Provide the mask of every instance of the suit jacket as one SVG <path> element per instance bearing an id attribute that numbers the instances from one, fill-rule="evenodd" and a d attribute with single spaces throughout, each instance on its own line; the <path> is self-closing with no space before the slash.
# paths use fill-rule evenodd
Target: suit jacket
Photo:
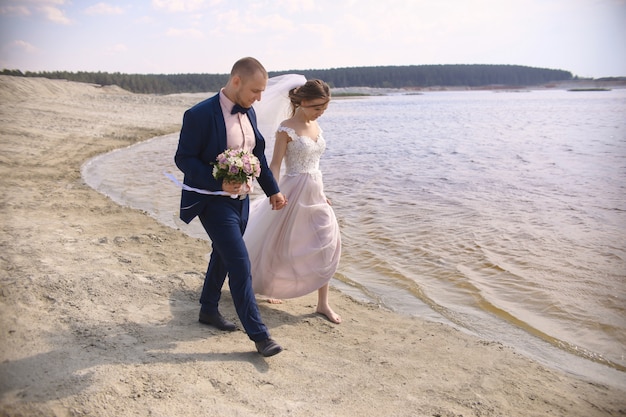
<path id="1" fill-rule="evenodd" d="M 184 174 L 184 184 L 195 188 L 216 191 L 222 191 L 222 180 L 217 180 L 212 176 L 213 167 L 212 163 L 216 161 L 217 156 L 227 148 L 226 128 L 218 94 L 197 104 L 185 112 L 177 150 L 175 156 L 175 162 L 177 166 Z M 270 196 L 279 192 L 279 188 L 268 165 L 264 154 L 265 148 L 265 141 L 257 127 L 256 115 L 254 109 L 250 109 L 247 114 L 251 122 L 255 135 L 256 145 L 252 152 L 259 159 L 261 166 L 261 173 L 257 180 L 266 195 Z M 183 190 L 181 195 L 180 218 L 188 223 L 200 213 L 209 202 L 222 201 L 230 197 L 214 196 Z"/>

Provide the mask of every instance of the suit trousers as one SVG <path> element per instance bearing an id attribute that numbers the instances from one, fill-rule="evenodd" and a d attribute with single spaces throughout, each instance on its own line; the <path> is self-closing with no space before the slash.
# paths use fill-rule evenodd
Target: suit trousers
<path id="1" fill-rule="evenodd" d="M 227 196 L 209 196 L 210 200 L 198 217 L 212 242 L 212 250 L 200 300 L 202 311 L 211 314 L 218 312 L 218 306 L 221 296 L 221 292 L 226 276 L 229 276 L 229 285 L 236 311 L 241 322 L 250 339 L 256 342 L 269 338 L 268 329 L 262 321 L 260 313 L 252 287 L 251 276 L 251 266 L 247 249 L 243 239 L 243 235 L 248 221 L 249 211 L 249 197 L 242 200 L 231 198 Z"/>

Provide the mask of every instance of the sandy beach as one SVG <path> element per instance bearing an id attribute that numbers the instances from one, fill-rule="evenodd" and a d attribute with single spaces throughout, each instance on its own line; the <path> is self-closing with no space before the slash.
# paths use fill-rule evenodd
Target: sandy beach
<path id="1" fill-rule="evenodd" d="M 336 326 L 315 313 L 316 293 L 278 305 L 260 302 L 261 313 L 274 338 L 286 349 L 277 356 L 263 359 L 243 332 L 224 333 L 198 323 L 198 300 L 210 248 L 206 240 L 196 239 L 161 224 L 143 212 L 120 206 L 83 183 L 80 172 L 82 164 L 93 156 L 160 135 L 178 131 L 184 110 L 204 98 L 198 95 L 153 96 L 132 94 L 120 89 L 54 80 L 0 76 L 1 245 L 0 252 L 0 416 L 298 416 L 426 416 L 433 417 L 626 416 L 626 390 L 550 369 L 497 342 L 477 338 L 445 325 L 399 315 L 375 305 L 359 302 L 333 289 L 330 300 L 344 322 Z M 226 318 L 238 321 L 226 286 L 221 307 Z"/>

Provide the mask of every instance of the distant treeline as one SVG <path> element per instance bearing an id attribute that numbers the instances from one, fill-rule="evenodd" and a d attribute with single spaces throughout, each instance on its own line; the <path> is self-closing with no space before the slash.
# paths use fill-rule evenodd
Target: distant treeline
<path id="1" fill-rule="evenodd" d="M 573 78 L 571 72 L 559 70 L 510 65 L 416 65 L 412 66 L 386 66 L 338 68 L 318 70 L 294 70 L 269 73 L 270 77 L 290 73 L 303 74 L 307 79 L 318 78 L 324 80 L 333 88 L 346 87 L 400 88 L 422 88 L 438 86 L 447 87 L 475 87 L 501 85 L 506 86 L 531 86 L 560 81 L 567 81 Z M 226 82 L 229 74 L 131 74 L 99 72 L 68 72 L 64 71 L 46 72 L 25 72 L 5 69 L 0 73 L 5 75 L 59 79 L 102 85 L 115 85 L 132 92 L 154 94 L 189 93 L 218 91 Z"/>

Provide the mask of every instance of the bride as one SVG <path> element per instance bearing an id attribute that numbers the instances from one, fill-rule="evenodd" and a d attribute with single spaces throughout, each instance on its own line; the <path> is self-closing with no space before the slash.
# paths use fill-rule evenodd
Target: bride
<path id="1" fill-rule="evenodd" d="M 244 237 L 251 261 L 252 282 L 255 293 L 270 297 L 270 302 L 278 302 L 282 299 L 298 297 L 318 289 L 318 301 L 316 312 L 325 316 L 333 323 L 341 323 L 341 317 L 332 310 L 328 302 L 329 282 L 338 267 L 341 251 L 341 241 L 339 227 L 331 203 L 325 196 L 319 162 L 326 146 L 322 130 L 316 120 L 327 110 L 330 100 L 330 87 L 321 80 L 305 80 L 303 76 L 289 75 L 280 80 L 270 79 L 260 107 L 273 100 L 272 81 L 297 83 L 297 87 L 290 89 L 288 95 L 290 103 L 291 117 L 282 121 L 276 130 L 274 147 L 270 168 L 288 202 L 283 210 L 273 211 L 264 197 L 251 202 L 249 221 Z M 265 108 L 259 109 L 255 106 L 259 121 L 267 121 L 263 113 L 269 110 Z M 270 106 L 274 115 L 278 106 Z M 282 161 L 286 167 L 281 175 Z"/>

